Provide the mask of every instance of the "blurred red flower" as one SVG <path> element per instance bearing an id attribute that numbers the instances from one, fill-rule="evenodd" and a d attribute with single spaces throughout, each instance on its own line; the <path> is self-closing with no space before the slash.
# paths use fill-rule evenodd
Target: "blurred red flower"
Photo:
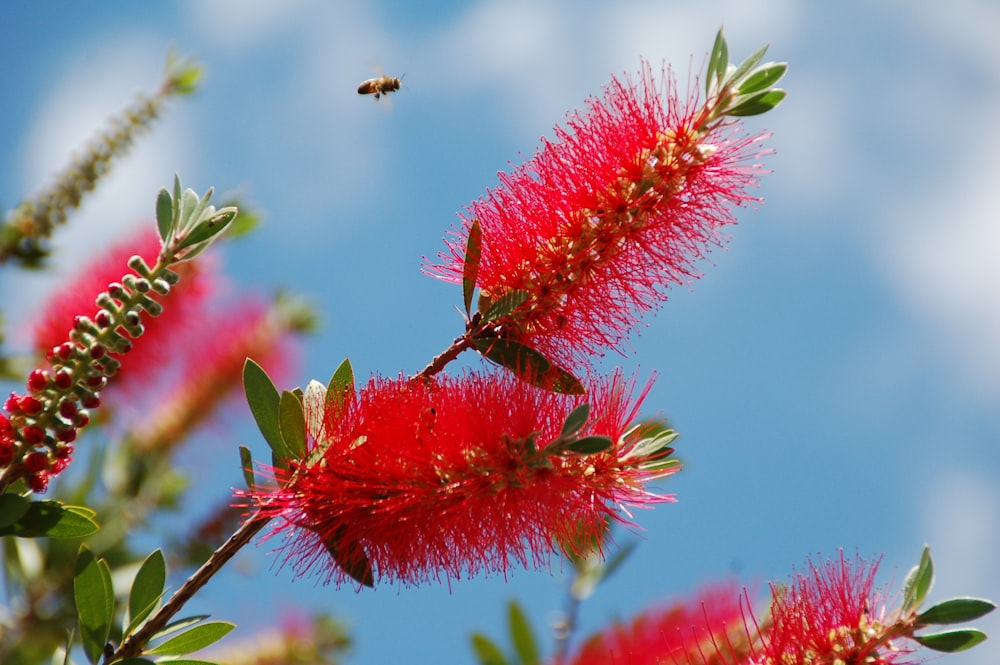
<path id="1" fill-rule="evenodd" d="M 646 611 L 626 623 L 618 623 L 594 635 L 585 641 L 576 654 L 553 665 L 688 665 L 707 663 L 726 665 L 745 662 L 749 647 L 742 600 L 746 595 L 732 582 L 705 587 L 691 598 L 664 607 Z"/>

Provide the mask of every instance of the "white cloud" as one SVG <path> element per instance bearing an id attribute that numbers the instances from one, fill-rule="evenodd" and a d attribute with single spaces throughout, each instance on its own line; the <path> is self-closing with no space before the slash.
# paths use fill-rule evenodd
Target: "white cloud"
<path id="1" fill-rule="evenodd" d="M 278 36 L 302 23 L 302 17 L 308 14 L 310 10 L 316 8 L 316 3 L 305 0 L 283 0 L 277 2 L 250 0 L 195 0 L 186 4 L 191 22 L 215 46 L 234 52 L 250 49 Z"/>

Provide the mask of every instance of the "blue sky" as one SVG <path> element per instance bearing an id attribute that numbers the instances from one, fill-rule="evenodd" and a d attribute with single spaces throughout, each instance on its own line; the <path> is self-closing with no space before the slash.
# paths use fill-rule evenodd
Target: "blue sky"
<path id="1" fill-rule="evenodd" d="M 55 240 L 59 261 L 66 271 L 111 237 L 150 219 L 156 192 L 177 170 L 188 187 L 242 192 L 267 214 L 261 231 L 223 251 L 228 271 L 239 288 L 290 289 L 313 298 L 323 318 L 322 331 L 308 342 L 300 382 L 325 377 L 348 355 L 358 374 L 413 372 L 444 347 L 461 328 L 458 289 L 420 274 L 421 256 L 435 254 L 457 211 L 496 183 L 496 173 L 528 156 L 552 127 L 617 73 L 636 71 L 640 57 L 671 62 L 682 83 L 701 68 L 717 27 L 724 23 L 734 57 L 771 42 L 770 58 L 790 62 L 785 104 L 747 127 L 774 132 L 762 208 L 742 212 L 726 249 L 714 252 L 701 280 L 678 290 L 634 341 L 635 354 L 618 362 L 661 375 L 646 404 L 673 419 L 687 468 L 662 486 L 681 501 L 637 514 L 642 540 L 629 565 L 583 607 L 583 632 L 735 571 L 746 581 L 784 578 L 810 554 L 884 553 L 883 579 L 898 584 L 926 541 L 931 544 L 939 573 L 934 598 L 965 594 L 1000 599 L 1000 447 L 1000 206 L 995 197 L 1000 149 L 1000 9 L 992 0 L 927 3 L 668 2 L 442 3 L 429 10 L 399 2 L 193 0 L 179 3 L 4 3 L 0 11 L 0 197 L 5 209 L 39 187 L 104 120 L 157 80 L 168 45 L 195 55 L 208 68 L 204 86 L 193 98 L 173 101 L 161 122 L 118 167 Z M 321 609 L 350 620 L 357 643 L 351 663 L 473 662 L 466 636 L 474 629 L 500 636 L 506 599 L 517 598 L 542 629 L 563 604 L 566 571 L 515 573 L 414 589 L 336 590 L 271 570 L 266 544 L 214 581 L 190 609 L 239 622 L 244 636 L 295 607 Z M 204 437 L 195 475 L 209 504 L 240 482 L 232 463 L 237 445 L 264 446 L 246 418 L 236 415 Z M 0 275 L 5 316 L 18 322 L 55 281 L 6 268 Z M 406 78 L 390 109 L 354 91 L 379 68 Z M 998 661 L 1000 641 L 948 661 L 970 665 Z M 995 616 L 979 624 L 1000 638 Z"/>

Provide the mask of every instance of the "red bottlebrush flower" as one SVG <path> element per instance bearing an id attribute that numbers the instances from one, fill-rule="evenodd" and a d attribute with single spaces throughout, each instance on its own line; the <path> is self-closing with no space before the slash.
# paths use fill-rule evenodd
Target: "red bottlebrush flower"
<path id="1" fill-rule="evenodd" d="M 906 659 L 910 651 L 898 644 L 889 642 L 894 633 L 885 623 L 887 616 L 885 591 L 875 589 L 874 582 L 879 560 L 869 564 L 859 558 L 852 564 L 846 561 L 841 551 L 839 558 L 817 566 L 809 561 L 809 572 L 798 575 L 788 587 L 772 587 L 773 598 L 769 618 L 763 627 L 762 645 L 751 661 L 755 664 L 788 663 L 816 664 L 829 663 L 863 663 L 875 665 L 900 665 L 914 661 Z"/>
<path id="2" fill-rule="evenodd" d="M 346 570 L 369 562 L 379 578 L 414 584 L 432 578 L 460 578 L 481 571 L 505 573 L 513 563 L 543 565 L 557 548 L 570 549 L 596 540 L 608 517 L 626 522 L 617 508 L 674 500 L 648 491 L 646 482 L 672 473 L 677 467 L 657 468 L 658 455 L 629 428 L 650 385 L 634 398 L 635 382 L 618 375 L 595 384 L 586 398 L 542 391 L 504 372 L 498 375 L 438 376 L 432 381 L 374 378 L 342 407 L 324 408 L 325 397 L 306 397 L 306 415 L 311 443 L 309 453 L 287 474 L 279 474 L 281 489 L 257 489 L 253 505 L 280 521 L 272 532 L 285 534 L 284 554 L 300 575 L 317 568 L 339 584 L 347 579 Z M 611 448 L 591 454 L 570 453 L 560 435 L 566 416 L 586 399 L 592 418 L 579 435 L 609 437 Z"/>
<path id="3" fill-rule="evenodd" d="M 204 317 L 199 325 L 206 331 L 226 330 L 225 334 L 208 333 L 200 336 L 196 344 L 190 344 L 174 369 L 173 385 L 156 394 L 155 403 L 143 411 L 150 414 L 136 429 L 130 440 L 137 449 L 163 452 L 183 440 L 185 436 L 215 412 L 217 406 L 240 389 L 243 365 L 248 357 L 253 358 L 275 377 L 286 376 L 294 363 L 294 352 L 291 335 L 299 325 L 280 304 L 271 307 L 255 300 L 248 299 L 222 312 L 214 312 Z"/>
<path id="4" fill-rule="evenodd" d="M 66 287 L 51 298 L 40 315 L 34 329 L 34 346 L 40 356 L 63 347 L 78 316 L 94 316 L 99 311 L 94 299 L 111 284 L 120 281 L 123 275 L 132 272 L 126 264 L 131 256 L 139 255 L 150 265 L 154 264 L 160 250 L 160 238 L 153 225 L 145 225 L 131 237 L 112 247 L 67 283 Z M 202 257 L 196 261 L 189 261 L 173 266 L 181 279 L 168 296 L 162 315 L 143 317 L 143 339 L 126 355 L 112 354 L 122 365 L 112 383 L 125 391 L 130 380 L 144 380 L 151 369 L 159 366 L 168 347 L 184 329 L 198 323 L 202 304 L 211 292 L 216 278 L 213 262 Z"/>
<path id="5" fill-rule="evenodd" d="M 535 156 L 510 174 L 501 174 L 501 185 L 470 206 L 462 216 L 463 225 L 447 243 L 449 251 L 439 254 L 440 264 L 425 267 L 428 274 L 461 283 L 471 225 L 477 220 L 482 234 L 480 263 L 476 283 L 488 304 L 515 292 L 524 292 L 528 299 L 511 313 L 486 325 L 501 335 L 534 348 L 569 367 L 612 349 L 620 351 L 642 314 L 666 299 L 666 287 L 698 276 L 695 265 L 713 245 L 722 243 L 721 227 L 735 222 L 732 208 L 760 200 L 745 193 L 763 171 L 760 164 L 750 162 L 766 153 L 757 146 L 765 136 L 742 136 L 731 120 L 723 121 L 711 112 L 721 103 L 716 97 L 703 104 L 682 98 L 670 73 L 655 78 L 648 63 L 644 63 L 638 81 L 613 79 L 601 99 L 588 99 L 586 113 L 573 113 L 555 132 L 555 141 L 545 141 Z"/>
<path id="6" fill-rule="evenodd" d="M 731 665 L 745 662 L 750 649 L 741 598 L 746 596 L 733 584 L 720 584 L 704 588 L 692 598 L 660 609 L 646 611 L 627 623 L 619 623 L 587 639 L 576 654 L 553 665 L 690 665 L 708 663 Z"/>

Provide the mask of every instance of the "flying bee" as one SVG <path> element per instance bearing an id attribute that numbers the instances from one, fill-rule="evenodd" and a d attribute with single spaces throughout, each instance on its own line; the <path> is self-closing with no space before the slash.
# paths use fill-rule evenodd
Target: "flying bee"
<path id="1" fill-rule="evenodd" d="M 381 96 L 400 89 L 401 85 L 401 77 L 381 76 L 383 77 L 369 79 L 362 82 L 358 88 L 358 94 L 364 95 L 372 93 L 377 101 Z"/>

